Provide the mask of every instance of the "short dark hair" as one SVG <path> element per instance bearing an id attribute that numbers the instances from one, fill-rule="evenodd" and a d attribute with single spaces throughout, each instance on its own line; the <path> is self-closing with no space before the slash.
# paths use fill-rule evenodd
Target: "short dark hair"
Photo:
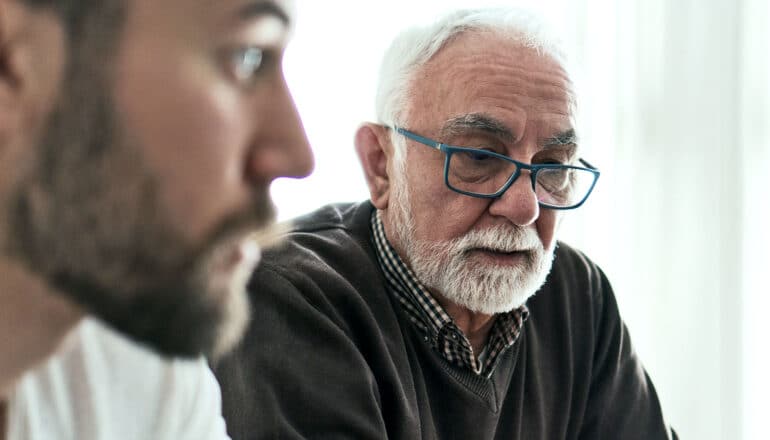
<path id="1" fill-rule="evenodd" d="M 54 12 L 61 20 L 67 34 L 70 47 L 78 47 L 83 43 L 83 39 L 92 36 L 101 39 L 113 40 L 119 33 L 124 18 L 125 0 L 21 0 L 21 2 L 33 8 L 48 9 Z"/>

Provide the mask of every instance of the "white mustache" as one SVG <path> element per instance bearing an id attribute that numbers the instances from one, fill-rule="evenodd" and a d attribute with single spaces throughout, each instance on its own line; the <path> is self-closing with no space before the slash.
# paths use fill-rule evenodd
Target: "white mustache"
<path id="1" fill-rule="evenodd" d="M 519 252 L 526 251 L 530 252 L 542 247 L 542 244 L 537 234 L 533 229 L 525 228 L 513 228 L 505 226 L 496 226 L 491 228 L 482 230 L 474 230 L 455 240 L 452 244 L 454 248 L 463 251 L 482 248 L 500 252 Z"/>

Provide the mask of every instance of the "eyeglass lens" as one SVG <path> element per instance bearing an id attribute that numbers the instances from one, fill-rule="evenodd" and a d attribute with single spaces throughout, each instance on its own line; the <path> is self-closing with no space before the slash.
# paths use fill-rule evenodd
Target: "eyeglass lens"
<path id="1" fill-rule="evenodd" d="M 486 151 L 480 150 L 476 152 L 454 152 L 448 157 L 449 163 L 447 175 L 447 181 L 450 187 L 465 192 L 481 195 L 492 195 L 503 189 L 517 170 L 516 164 L 498 157 L 490 155 Z M 593 173 L 587 170 L 578 168 L 544 168 L 538 170 L 536 175 L 535 192 L 540 203 L 557 207 L 567 207 L 580 203 L 585 197 L 590 189 L 595 177 Z M 524 177 L 530 179 L 529 174 Z M 520 174 L 526 174 L 525 170 Z"/>

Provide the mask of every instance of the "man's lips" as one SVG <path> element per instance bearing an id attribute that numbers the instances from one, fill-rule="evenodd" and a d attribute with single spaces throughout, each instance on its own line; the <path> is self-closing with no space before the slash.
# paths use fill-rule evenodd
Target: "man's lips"
<path id="1" fill-rule="evenodd" d="M 517 265 L 526 261 L 530 257 L 532 250 L 513 250 L 511 251 L 499 249 L 483 248 L 472 248 L 465 251 L 469 256 L 478 257 L 484 260 L 500 265 Z"/>

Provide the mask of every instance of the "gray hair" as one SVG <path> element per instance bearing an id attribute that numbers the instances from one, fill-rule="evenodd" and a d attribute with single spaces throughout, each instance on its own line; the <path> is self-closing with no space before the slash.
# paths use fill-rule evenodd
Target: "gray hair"
<path id="1" fill-rule="evenodd" d="M 408 29 L 399 34 L 386 52 L 380 69 L 379 82 L 376 98 L 376 114 L 380 123 L 390 126 L 401 124 L 408 114 L 413 84 L 417 71 L 456 36 L 466 32 L 481 31 L 491 31 L 503 38 L 514 41 L 552 58 L 566 69 L 566 59 L 560 43 L 542 19 L 532 13 L 519 9 L 505 8 L 459 10 L 446 15 L 430 25 Z M 396 163 L 401 162 L 405 143 L 400 140 L 400 136 L 391 135 L 391 139 L 395 149 Z"/>

